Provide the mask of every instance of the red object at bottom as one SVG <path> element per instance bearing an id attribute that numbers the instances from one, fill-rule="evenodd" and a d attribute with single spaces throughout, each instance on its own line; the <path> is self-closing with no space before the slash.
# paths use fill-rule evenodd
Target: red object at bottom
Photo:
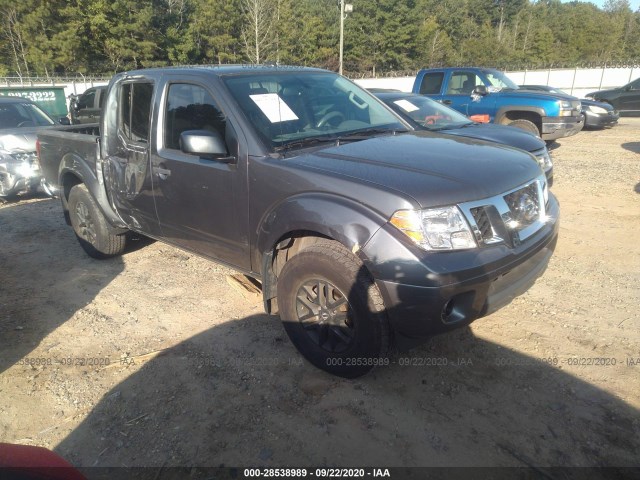
<path id="1" fill-rule="evenodd" d="M 47 449 L 40 447 L 29 446 L 0 443 L 0 478 L 12 478 L 28 480 L 87 480 L 83 475 L 64 459 Z"/>
<path id="2" fill-rule="evenodd" d="M 469 117 L 472 121 L 480 123 L 489 123 L 490 121 L 490 116 L 487 114 L 479 114 L 477 115 L 473 115 Z"/>

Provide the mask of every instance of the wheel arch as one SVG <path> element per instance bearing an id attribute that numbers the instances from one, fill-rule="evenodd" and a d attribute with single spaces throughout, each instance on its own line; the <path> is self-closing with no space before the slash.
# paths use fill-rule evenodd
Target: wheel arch
<path id="1" fill-rule="evenodd" d="M 71 189 L 78 184 L 84 184 L 95 200 L 106 219 L 109 225 L 115 233 L 123 233 L 127 230 L 127 226 L 111 206 L 108 199 L 104 183 L 99 182 L 95 171 L 83 157 L 73 153 L 68 153 L 62 157 L 59 168 L 59 173 L 58 177 L 61 188 L 61 198 L 66 223 L 70 225 L 68 209 L 68 200 Z"/>
<path id="2" fill-rule="evenodd" d="M 361 248 L 387 220 L 381 215 L 347 198 L 321 194 L 299 196 L 288 200 L 268 213 L 259 224 L 253 263 L 255 269 L 259 268 L 262 275 L 262 287 L 265 312 L 277 314 L 277 282 L 278 274 L 286 262 L 309 245 L 316 243 L 319 239 L 332 240 L 341 244 L 365 262 Z"/>
<path id="3" fill-rule="evenodd" d="M 59 178 L 60 190 L 60 197 L 63 209 L 64 218 L 67 225 L 72 226 L 69 214 L 69 209 L 68 202 L 71 189 L 76 185 L 84 183 L 83 179 L 74 171 L 66 170 L 61 173 Z"/>
<path id="4" fill-rule="evenodd" d="M 538 107 L 526 106 L 508 106 L 500 108 L 496 114 L 495 123 L 505 125 L 515 120 L 521 119 L 528 120 L 535 124 L 541 133 L 542 129 L 542 119 L 545 115 L 544 109 Z"/>

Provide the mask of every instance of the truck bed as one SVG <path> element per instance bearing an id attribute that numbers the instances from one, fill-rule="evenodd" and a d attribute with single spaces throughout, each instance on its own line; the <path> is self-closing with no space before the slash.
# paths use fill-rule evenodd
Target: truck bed
<path id="1" fill-rule="evenodd" d="M 87 164 L 94 170 L 99 147 L 100 131 L 99 124 L 84 124 L 80 125 L 64 126 L 46 130 L 38 133 L 38 155 L 40 166 L 47 183 L 57 189 L 60 188 L 60 163 L 65 162 L 77 162 Z"/>

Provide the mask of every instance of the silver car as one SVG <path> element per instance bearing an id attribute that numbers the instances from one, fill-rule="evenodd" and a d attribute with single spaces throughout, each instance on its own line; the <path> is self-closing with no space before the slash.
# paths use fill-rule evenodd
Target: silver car
<path id="1" fill-rule="evenodd" d="M 37 132 L 45 128 L 49 128 L 57 124 L 49 116 L 34 103 L 29 100 L 19 97 L 0 97 L 0 202 L 23 192 L 35 192 L 41 184 L 44 188 L 45 192 L 51 194 L 51 192 L 43 182 L 37 157 L 36 148 Z M 61 118 L 61 123 L 68 123 L 64 122 Z"/>

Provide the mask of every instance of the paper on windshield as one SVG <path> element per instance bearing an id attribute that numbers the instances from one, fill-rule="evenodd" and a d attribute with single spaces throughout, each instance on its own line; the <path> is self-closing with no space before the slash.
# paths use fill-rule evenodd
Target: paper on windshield
<path id="1" fill-rule="evenodd" d="M 408 113 L 419 110 L 419 107 L 418 107 L 409 101 L 405 99 L 401 99 L 393 102 Z"/>
<path id="2" fill-rule="evenodd" d="M 275 93 L 269 93 L 265 94 L 256 94 L 249 96 L 265 115 L 271 123 L 277 123 L 299 119 L 287 104 Z"/>

